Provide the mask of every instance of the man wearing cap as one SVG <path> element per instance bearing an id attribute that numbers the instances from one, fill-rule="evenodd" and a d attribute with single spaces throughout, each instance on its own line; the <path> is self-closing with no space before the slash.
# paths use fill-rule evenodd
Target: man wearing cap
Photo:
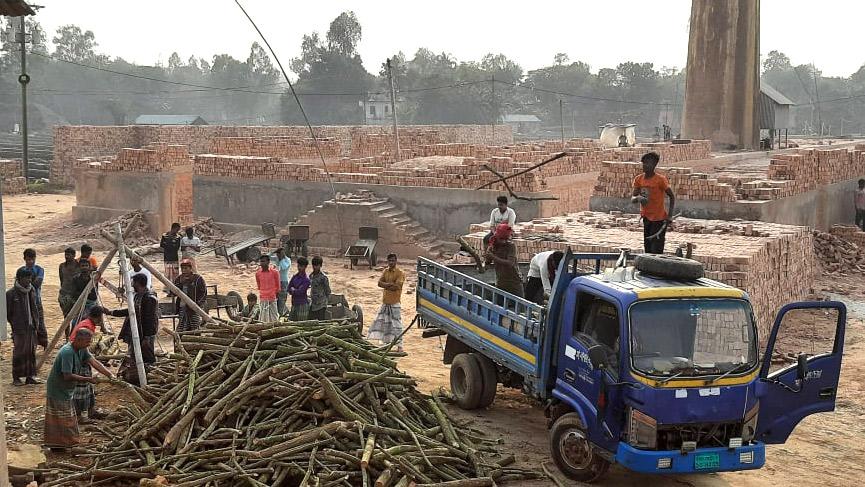
<path id="1" fill-rule="evenodd" d="M 203 277 L 194 272 L 192 262 L 188 259 L 183 259 L 180 264 L 180 275 L 175 279 L 174 284 L 198 305 L 202 307 L 205 303 L 207 293 L 206 284 Z M 175 301 L 178 312 L 179 320 L 177 327 L 177 332 L 195 330 L 199 328 L 202 318 L 194 311 L 187 306 L 184 301 L 177 297 Z"/>
<path id="2" fill-rule="evenodd" d="M 46 349 L 48 344 L 47 333 L 36 296 L 35 288 L 32 284 L 33 272 L 23 266 L 16 272 L 16 279 L 13 287 L 6 292 L 6 299 L 7 321 L 11 325 L 13 345 L 12 366 L 13 385 L 18 386 L 25 384 L 21 381 L 22 377 L 27 384 L 37 384 L 41 383 L 36 377 L 36 350 L 37 344 Z"/>

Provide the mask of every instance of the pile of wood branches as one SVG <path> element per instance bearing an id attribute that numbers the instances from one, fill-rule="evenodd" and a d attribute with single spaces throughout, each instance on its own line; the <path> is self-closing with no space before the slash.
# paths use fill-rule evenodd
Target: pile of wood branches
<path id="1" fill-rule="evenodd" d="M 310 321 L 306 322 L 261 324 L 212 324 L 198 331 L 176 335 L 175 353 L 148 373 L 150 384 L 142 389 L 130 388 L 133 404 L 125 406 L 100 427 L 110 439 L 94 449 L 76 449 L 77 454 L 94 458 L 89 468 L 63 464 L 45 487 L 54 485 L 136 483 L 162 475 L 169 485 L 186 487 L 210 485 L 392 486 L 429 485 L 469 487 L 493 485 L 497 482 L 535 477 L 537 473 L 512 467 L 514 457 L 503 454 L 496 446 L 501 442 L 484 437 L 482 432 L 450 419 L 439 398 L 418 393 L 413 379 L 397 369 L 394 352 L 374 347 L 360 337 L 355 323 Z"/>

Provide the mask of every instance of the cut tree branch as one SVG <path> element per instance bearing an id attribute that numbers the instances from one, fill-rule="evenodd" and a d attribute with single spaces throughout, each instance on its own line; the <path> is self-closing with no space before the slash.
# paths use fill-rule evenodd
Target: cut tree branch
<path id="1" fill-rule="evenodd" d="M 506 180 L 512 176 L 505 177 L 500 173 L 487 164 L 484 164 L 483 167 L 491 172 L 500 179 L 487 184 L 491 185 L 500 182 L 504 185 L 512 199 L 527 201 L 535 201 L 558 200 L 558 197 L 530 197 L 520 196 L 515 193 L 509 185 Z"/>
<path id="2" fill-rule="evenodd" d="M 567 155 L 566 152 L 560 152 L 545 160 L 535 165 L 507 176 L 503 176 L 491 169 L 489 169 L 501 179 L 489 182 L 479 186 L 476 190 L 487 188 L 498 182 L 503 182 L 505 181 L 537 169 L 549 163 L 559 159 Z"/>

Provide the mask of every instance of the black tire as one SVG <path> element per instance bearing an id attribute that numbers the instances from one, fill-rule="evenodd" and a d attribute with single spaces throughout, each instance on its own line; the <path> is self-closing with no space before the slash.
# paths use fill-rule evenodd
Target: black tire
<path id="1" fill-rule="evenodd" d="M 360 305 L 356 304 L 351 307 L 352 312 L 354 312 L 355 316 L 355 320 L 357 324 L 360 335 L 363 336 L 363 330 L 364 320 L 363 311 Z"/>
<path id="2" fill-rule="evenodd" d="M 636 269 L 646 274 L 657 276 L 663 278 L 683 280 L 694 280 L 704 277 L 704 266 L 699 262 L 694 260 L 676 256 L 656 254 L 641 254 L 636 256 L 635 261 L 635 265 Z"/>
<path id="3" fill-rule="evenodd" d="M 480 400 L 478 406 L 480 408 L 485 408 L 491 405 L 494 401 L 497 390 L 498 380 L 498 371 L 494 362 L 487 357 L 479 353 L 471 353 L 479 363 L 482 372 L 483 386 Z"/>
<path id="4" fill-rule="evenodd" d="M 571 479 L 583 482 L 594 482 L 603 476 L 608 470 L 610 463 L 595 452 L 587 439 L 586 430 L 578 414 L 571 412 L 563 415 L 556 420 L 550 431 L 550 444 L 553 460 L 560 471 Z"/>
<path id="5" fill-rule="evenodd" d="M 234 291 L 229 291 L 226 295 L 226 304 L 229 305 L 226 309 L 230 319 L 236 321 L 240 320 L 241 316 L 241 312 L 243 308 L 243 300 L 241 296 L 238 292 Z"/>
<path id="6" fill-rule="evenodd" d="M 461 409 L 468 410 L 472 410 L 477 409 L 480 402 L 483 390 L 483 376 L 480 364 L 472 354 L 467 354 L 463 353 L 456 356 L 453 361 L 450 371 L 450 381 L 451 391 L 457 404 Z"/>

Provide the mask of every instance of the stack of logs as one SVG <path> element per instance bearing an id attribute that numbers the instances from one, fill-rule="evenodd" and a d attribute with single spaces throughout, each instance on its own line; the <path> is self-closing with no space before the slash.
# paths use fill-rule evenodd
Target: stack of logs
<path id="1" fill-rule="evenodd" d="M 98 447 L 78 449 L 79 455 L 93 457 L 94 463 L 83 468 L 62 463 L 60 475 L 41 485 L 45 487 L 99 482 L 135 482 L 160 476 L 174 486 L 285 485 L 383 485 L 403 487 L 414 485 L 491 487 L 497 482 L 537 478 L 536 472 L 511 467 L 514 457 L 499 452 L 498 441 L 486 437 L 483 432 L 451 419 L 438 396 L 426 396 L 416 391 L 414 379 L 399 371 L 390 348 L 375 348 L 361 338 L 355 323 L 310 321 L 257 324 L 212 323 L 200 330 L 175 335 L 175 353 L 148 372 L 149 385 L 142 389 L 129 387 L 133 403 L 113 414 L 101 429 L 110 438 Z"/>

